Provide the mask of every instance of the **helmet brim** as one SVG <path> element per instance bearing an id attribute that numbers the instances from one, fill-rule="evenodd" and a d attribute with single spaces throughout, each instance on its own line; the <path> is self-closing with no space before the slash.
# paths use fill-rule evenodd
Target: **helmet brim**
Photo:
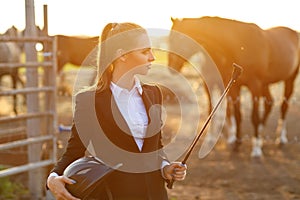
<path id="1" fill-rule="evenodd" d="M 101 186 L 106 178 L 115 170 L 121 167 L 121 163 L 116 165 L 112 167 L 105 165 L 99 158 L 88 156 L 90 157 L 86 157 L 80 158 L 71 163 L 64 171 L 64 176 L 65 176 L 77 182 L 73 184 L 66 184 L 67 189 L 72 195 L 80 198 L 84 198 L 91 194 L 96 188 L 100 188 L 105 186 Z"/>

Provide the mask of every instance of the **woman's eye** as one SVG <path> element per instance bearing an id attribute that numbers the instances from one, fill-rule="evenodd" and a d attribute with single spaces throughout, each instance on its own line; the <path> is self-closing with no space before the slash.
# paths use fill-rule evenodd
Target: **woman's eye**
<path id="1" fill-rule="evenodd" d="M 152 49 L 147 49 L 142 52 L 144 54 L 149 54 L 151 50 Z"/>

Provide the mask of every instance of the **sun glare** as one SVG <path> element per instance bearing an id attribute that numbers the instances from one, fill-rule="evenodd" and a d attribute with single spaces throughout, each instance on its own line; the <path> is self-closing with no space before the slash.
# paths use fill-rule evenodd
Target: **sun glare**
<path id="1" fill-rule="evenodd" d="M 276 0 L 272 1 L 250 0 L 246 1 L 234 0 L 212 0 L 208 1 L 188 0 L 179 0 L 169 1 L 153 0 L 147 4 L 139 3 L 132 7 L 127 1 L 116 0 L 101 2 L 99 6 L 99 0 L 80 1 L 64 0 L 65 1 L 53 0 L 35 0 L 35 12 L 36 24 L 43 28 L 43 5 L 48 4 L 48 29 L 50 35 L 58 34 L 73 35 L 99 35 L 104 25 L 110 22 L 117 22 L 130 21 L 135 22 L 147 28 L 153 28 L 170 29 L 172 24 L 170 18 L 173 17 L 177 18 L 209 16 L 218 16 L 237 20 L 247 22 L 255 23 L 263 28 L 268 28 L 274 26 L 287 26 L 296 30 L 300 31 L 300 13 L 297 9 L 297 0 Z M 13 25 L 20 29 L 24 29 L 25 25 L 25 1 L 16 0 L 4 1 L 0 7 L 0 18 L 4 19 L 0 25 L 0 34 Z"/>

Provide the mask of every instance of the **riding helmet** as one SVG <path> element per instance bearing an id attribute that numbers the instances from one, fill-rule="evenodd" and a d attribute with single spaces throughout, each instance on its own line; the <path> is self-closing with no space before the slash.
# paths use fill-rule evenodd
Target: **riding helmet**
<path id="1" fill-rule="evenodd" d="M 63 175 L 77 182 L 73 184 L 66 184 L 67 189 L 73 196 L 78 197 L 84 199 L 89 195 L 97 188 L 105 187 L 105 183 L 104 179 L 116 169 L 120 167 L 123 164 L 118 164 L 114 167 L 110 167 L 104 164 L 101 160 L 97 158 L 92 156 L 84 157 L 78 159 L 73 162 L 65 169 Z"/>

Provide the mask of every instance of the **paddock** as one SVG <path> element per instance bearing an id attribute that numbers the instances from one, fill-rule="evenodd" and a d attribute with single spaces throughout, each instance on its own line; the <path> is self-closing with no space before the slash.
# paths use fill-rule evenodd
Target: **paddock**
<path id="1" fill-rule="evenodd" d="M 248 89 L 242 89 L 242 106 L 241 110 L 243 114 L 242 129 L 242 136 L 243 144 L 238 152 L 232 153 L 230 146 L 227 145 L 227 137 L 226 133 L 220 137 L 216 145 L 210 153 L 201 160 L 198 156 L 204 137 L 200 141 L 187 164 L 189 170 L 185 181 L 181 182 L 175 182 L 173 190 L 167 190 L 170 196 L 170 200 L 191 200 L 195 199 L 208 200 L 212 200 L 253 199 L 261 200 L 268 199 L 296 199 L 300 198 L 300 193 L 299 182 L 300 176 L 299 172 L 300 158 L 300 139 L 299 131 L 300 126 L 298 122 L 300 118 L 300 89 L 298 86 L 290 102 L 290 109 L 287 117 L 288 121 L 287 128 L 289 131 L 289 142 L 284 147 L 280 148 L 274 144 L 277 119 L 280 114 L 280 109 L 281 95 L 283 91 L 283 87 L 282 82 L 271 86 L 271 91 L 274 96 L 274 107 L 267 122 L 265 134 L 263 136 L 265 143 L 264 150 L 264 157 L 260 159 L 250 159 L 249 155 L 251 152 L 251 140 L 253 128 L 251 124 L 251 106 L 248 102 L 250 95 Z M 58 123 L 68 125 L 72 122 L 71 97 L 63 96 L 57 96 Z M 70 133 L 67 131 L 62 131 L 58 136 L 58 141 L 61 146 L 58 150 L 59 154 L 64 150 L 66 144 Z M 165 133 L 176 131 L 176 129 L 180 123 L 180 119 L 174 116 L 172 120 L 164 130 Z M 190 66 L 185 66 L 183 72 L 197 89 L 197 81 Z M 66 80 L 68 84 L 72 85 L 76 77 L 77 70 L 73 69 L 66 72 Z M 202 124 L 206 116 L 207 107 L 203 107 L 204 112 L 200 124 Z M 297 77 L 296 84 L 300 86 L 300 76 Z M 190 126 L 184 125 L 184 130 L 188 131 Z M 201 99 L 206 99 L 206 95 L 202 93 Z"/>
<path id="2" fill-rule="evenodd" d="M 168 191 L 171 200 L 183 200 L 200 199 L 204 200 L 233 199 L 300 199 L 300 176 L 299 172 L 300 160 L 300 141 L 299 137 L 300 101 L 300 87 L 296 88 L 290 102 L 290 111 L 287 116 L 288 120 L 289 140 L 287 145 L 279 149 L 274 144 L 276 124 L 279 113 L 279 102 L 281 101 L 282 83 L 272 85 L 271 91 L 275 99 L 275 105 L 266 126 L 266 133 L 262 136 L 265 140 L 264 157 L 257 160 L 250 160 L 248 156 L 251 151 L 251 135 L 246 133 L 252 132 L 250 114 L 251 106 L 247 102 L 250 97 L 248 90 L 242 90 L 242 111 L 245 117 L 242 123 L 243 137 L 243 147 L 234 155 L 226 144 L 225 136 L 221 136 L 213 150 L 205 158 L 199 159 L 198 152 L 204 140 L 200 141 L 187 164 L 189 169 L 186 180 L 174 183 L 174 189 Z M 41 112 L 28 112 L 27 106 L 20 115 L 14 116 L 10 114 L 1 115 L 0 122 L 1 129 L 0 134 L 2 140 L 0 144 L 1 159 L 5 164 L 14 165 L 8 170 L 0 171 L 0 177 L 14 176 L 29 170 L 39 170 L 52 165 L 62 154 L 67 143 L 70 132 L 64 131 L 59 133 L 55 130 L 45 130 L 44 128 L 56 129 L 60 123 L 68 125 L 72 122 L 72 98 L 68 96 L 55 96 L 56 87 L 54 79 L 56 73 L 55 56 L 42 62 L 31 62 L 11 64 L 11 66 L 29 69 L 39 69 L 41 73 L 36 76 L 41 87 L 2 91 L 1 95 L 9 96 L 13 94 L 37 94 L 40 98 Z M 32 149 L 40 154 L 41 144 L 49 141 L 50 145 L 46 147 L 47 152 L 39 162 L 27 163 L 29 157 L 27 153 L 29 149 L 24 145 L 31 144 L 39 144 Z M 42 132 L 38 132 L 38 136 L 27 138 L 26 133 L 36 128 L 26 128 L 27 122 L 37 118 L 40 123 Z M 33 193 L 37 189 L 45 190 L 45 177 L 48 172 L 46 168 L 41 178 L 42 184 L 35 178 L 33 184 L 28 186 Z M 181 119 L 173 116 L 171 122 L 163 128 L 166 134 L 176 131 Z M 74 69 L 65 73 L 66 82 L 72 87 L 78 71 Z M 185 67 L 184 72 L 191 83 L 197 91 L 199 84 L 190 71 Z M 53 43 L 52 55 L 56 55 L 55 40 L 51 38 L 29 38 L 22 39 L 28 41 L 44 40 Z M 11 105 L 10 101 L 5 100 L 0 102 L 1 107 Z M 188 123 L 182 127 L 188 132 L 190 128 Z M 23 199 L 36 199 L 32 196 L 24 195 Z M 204 94 L 198 91 L 201 99 L 205 99 Z M 299 75 L 295 85 L 300 85 Z M 206 116 L 201 117 L 200 126 Z M 10 139 L 4 143 L 2 139 Z M 193 117 L 187 120 L 194 121 Z M 27 103 L 32 105 L 31 100 Z M 186 107 L 190 106 L 187 101 Z M 53 151 L 48 151 L 52 148 L 53 144 Z M 206 106 L 201 109 L 206 110 Z M 157 78 L 163 79 L 163 76 Z"/>
<path id="3" fill-rule="evenodd" d="M 300 158 L 296 152 L 300 152 L 299 126 L 300 112 L 300 89 L 297 87 L 290 104 L 290 110 L 288 116 L 289 143 L 280 150 L 274 145 L 276 122 L 279 115 L 279 111 L 280 95 L 282 91 L 282 86 L 280 83 L 273 86 L 271 90 L 275 98 L 275 105 L 268 121 L 266 132 L 263 136 L 265 140 L 264 158 L 260 160 L 249 160 L 249 154 L 251 151 L 251 137 L 252 127 L 250 121 L 250 113 L 251 105 L 247 104 L 249 98 L 249 94 L 247 90 L 242 90 L 242 106 L 242 110 L 244 117 L 242 124 L 243 136 L 243 145 L 239 152 L 233 155 L 229 147 L 227 146 L 226 135 L 222 136 L 212 151 L 204 159 L 199 159 L 198 154 L 202 141 L 197 146 L 195 150 L 187 164 L 189 168 L 188 174 L 186 180 L 182 182 L 176 182 L 173 189 L 168 191 L 171 199 L 180 200 L 203 199 L 201 200 L 238 199 L 296 199 L 300 198 L 299 182 L 300 176 L 299 172 Z M 68 96 L 56 96 L 57 125 L 61 124 L 68 125 L 72 122 L 72 98 Z M 65 130 L 57 134 L 57 158 L 61 155 L 65 148 L 70 133 Z M 22 146 L 19 151 L 13 149 L 13 156 L 2 157 L 8 163 L 16 160 L 21 161 L 18 156 L 26 154 L 26 148 Z M 77 70 L 73 69 L 66 72 L 66 81 L 71 87 L 76 79 Z M 185 67 L 183 71 L 192 83 L 196 81 L 189 67 Z M 179 122 L 179 118 L 174 118 L 165 131 L 172 131 Z M 296 81 L 296 85 L 300 85 L 299 76 Z M 185 129 L 190 128 L 186 124 Z M 7 153 L 8 150 L 1 151 Z M 207 98 L 203 96 L 203 99 Z"/>

